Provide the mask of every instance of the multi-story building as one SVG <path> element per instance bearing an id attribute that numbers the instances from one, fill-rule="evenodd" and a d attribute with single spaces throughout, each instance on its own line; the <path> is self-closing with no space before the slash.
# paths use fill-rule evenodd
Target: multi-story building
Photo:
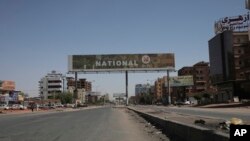
<path id="1" fill-rule="evenodd" d="M 197 63 L 192 66 L 186 67 L 181 68 L 178 72 L 178 76 L 182 76 L 191 75 L 193 76 L 194 85 L 191 87 L 186 87 L 186 93 L 196 93 L 205 91 L 209 89 L 210 88 L 210 84 L 209 71 L 210 73 L 209 63 L 207 62 L 202 61 Z"/>
<path id="2" fill-rule="evenodd" d="M 45 100 L 47 100 L 49 98 L 55 98 L 56 93 L 57 94 L 60 94 L 65 91 L 66 87 L 65 88 L 66 81 L 65 76 L 62 74 L 55 71 L 51 71 L 53 72 L 49 73 L 39 81 L 39 93 L 41 98 Z"/>
<path id="3" fill-rule="evenodd" d="M 75 90 L 75 85 L 77 85 L 77 95 L 73 98 L 75 98 L 81 103 L 86 103 L 87 99 L 86 98 L 86 92 L 90 92 L 92 91 L 92 87 L 91 82 L 86 81 L 86 79 L 80 79 L 76 81 L 75 80 L 73 77 L 67 77 L 67 88 L 69 92 L 73 94 Z"/>
<path id="4" fill-rule="evenodd" d="M 138 95 L 146 94 L 150 94 L 151 90 L 151 86 L 148 84 L 136 84 L 135 89 L 135 93 L 136 97 Z"/>
<path id="5" fill-rule="evenodd" d="M 15 82 L 14 81 L 4 80 L 0 80 L 0 94 L 5 94 L 11 92 L 9 91 L 14 91 L 15 89 Z"/>
<path id="6" fill-rule="evenodd" d="M 233 100 L 234 97 L 238 97 L 240 99 L 250 98 L 250 45 L 249 41 L 248 32 L 241 32 L 225 31 L 218 34 L 209 41 L 209 53 L 211 72 L 210 71 L 211 81 L 213 85 L 217 86 L 218 90 L 220 94 L 220 101 Z"/>
<path id="7" fill-rule="evenodd" d="M 77 81 L 77 89 L 85 89 L 85 91 L 92 91 L 92 86 L 91 82 L 87 81 L 85 80 L 87 79 L 80 79 L 78 80 Z M 70 87 L 74 87 L 75 89 L 75 79 L 72 77 L 67 77 L 67 87 L 69 88 Z"/>
<path id="8" fill-rule="evenodd" d="M 245 80 L 250 80 L 250 49 L 249 36 L 248 32 L 237 32 L 239 33 L 234 32 L 233 35 L 233 46 L 234 62 L 233 60 L 235 67 L 235 77 L 236 81 Z M 248 88 L 250 88 L 249 86 Z"/>
<path id="9" fill-rule="evenodd" d="M 194 76 L 194 72 L 195 72 L 193 67 L 189 66 L 185 66 L 187 67 L 184 67 L 179 70 L 178 71 L 178 76 L 191 76 L 189 75 Z M 188 86 L 190 87 L 185 87 L 185 89 L 183 93 L 188 94 L 192 94 L 190 93 L 194 92 L 194 90 L 193 86 Z M 180 99 L 177 97 L 180 97 L 178 93 L 177 95 L 177 91 L 180 91 L 180 89 L 176 88 L 174 88 L 175 93 L 176 95 L 176 99 Z M 182 90 L 183 92 L 183 89 L 181 89 Z"/>
<path id="10" fill-rule="evenodd" d="M 165 77 L 159 78 L 155 81 L 155 89 L 154 98 L 156 102 L 159 101 L 159 102 L 163 102 L 167 100 L 166 97 L 167 99 L 167 88 L 165 87 L 165 83 L 167 80 L 167 76 L 163 76 Z"/>
<path id="11" fill-rule="evenodd" d="M 195 92 L 200 92 L 208 90 L 210 87 L 210 77 L 209 79 L 210 70 L 209 63 L 207 62 L 202 61 L 197 63 L 193 66 L 194 70 L 193 76 Z"/>

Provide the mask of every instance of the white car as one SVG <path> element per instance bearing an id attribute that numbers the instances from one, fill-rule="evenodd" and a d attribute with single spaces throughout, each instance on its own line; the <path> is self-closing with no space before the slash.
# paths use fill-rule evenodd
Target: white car
<path id="1" fill-rule="evenodd" d="M 192 103 L 189 101 L 185 101 L 184 104 L 189 105 Z"/>
<path id="2" fill-rule="evenodd" d="M 0 104 L 0 109 L 7 110 L 9 110 L 10 109 L 8 105 L 4 104 Z"/>
<path id="3" fill-rule="evenodd" d="M 17 109 L 23 110 L 27 109 L 27 107 L 20 104 L 13 104 L 11 107 L 12 110 L 19 110 Z"/>
<path id="4" fill-rule="evenodd" d="M 27 107 L 22 105 L 19 105 L 19 109 L 23 110 L 27 109 Z"/>

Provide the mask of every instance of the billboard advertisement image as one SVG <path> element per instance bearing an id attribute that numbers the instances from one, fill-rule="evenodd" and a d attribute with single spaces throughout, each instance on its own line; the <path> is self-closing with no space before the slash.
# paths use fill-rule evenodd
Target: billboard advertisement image
<path id="1" fill-rule="evenodd" d="M 117 71 L 132 70 L 136 71 L 137 70 L 166 70 L 170 68 L 174 68 L 175 66 L 174 54 L 170 53 L 166 53 L 164 54 L 121 54 L 99 55 L 71 55 L 68 57 L 69 72 L 82 71 L 82 72 L 87 71 Z"/>
<path id="2" fill-rule="evenodd" d="M 14 81 L 10 81 L 6 80 L 2 81 L 0 79 L 0 90 L 8 91 L 12 91 L 15 90 L 15 82 Z"/>
<path id="3" fill-rule="evenodd" d="M 186 86 L 190 86 L 194 85 L 193 78 L 193 76 L 189 75 L 191 76 L 180 76 L 170 77 L 169 83 L 170 81 L 170 87 L 177 87 Z M 168 85 L 167 81 L 165 84 L 166 88 Z"/>

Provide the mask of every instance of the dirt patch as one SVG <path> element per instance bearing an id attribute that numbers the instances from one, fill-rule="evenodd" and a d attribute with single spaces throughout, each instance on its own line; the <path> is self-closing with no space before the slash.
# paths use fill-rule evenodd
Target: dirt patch
<path id="1" fill-rule="evenodd" d="M 164 134 L 163 134 L 161 130 L 156 128 L 156 127 L 147 121 L 143 118 L 133 111 L 126 109 L 123 110 L 130 116 L 130 120 L 135 120 L 138 125 L 139 127 L 140 125 L 140 129 L 141 129 L 145 132 L 147 133 L 148 137 L 152 139 L 154 141 L 170 141 L 170 139 Z"/>

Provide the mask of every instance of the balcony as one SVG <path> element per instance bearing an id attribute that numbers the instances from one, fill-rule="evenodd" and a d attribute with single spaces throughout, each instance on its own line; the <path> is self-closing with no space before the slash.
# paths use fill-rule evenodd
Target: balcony
<path id="1" fill-rule="evenodd" d="M 48 86 L 62 86 L 62 83 L 48 83 Z"/>
<path id="2" fill-rule="evenodd" d="M 205 90 L 205 87 L 203 86 L 196 86 L 196 89 L 199 90 Z"/>

